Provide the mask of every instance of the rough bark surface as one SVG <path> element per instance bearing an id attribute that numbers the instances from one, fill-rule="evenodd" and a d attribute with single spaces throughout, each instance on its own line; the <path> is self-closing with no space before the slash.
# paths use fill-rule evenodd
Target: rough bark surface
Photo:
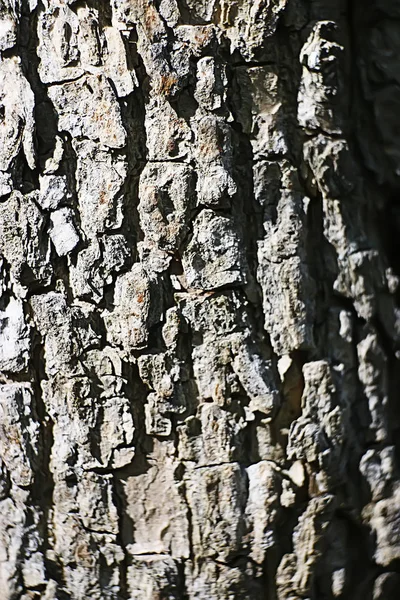
<path id="1" fill-rule="evenodd" d="M 400 1 L 388 0 L 0 0 L 0 600 L 395 600 L 400 597 L 400 494 L 399 453 L 400 313 L 397 307 L 400 266 L 400 120 Z"/>

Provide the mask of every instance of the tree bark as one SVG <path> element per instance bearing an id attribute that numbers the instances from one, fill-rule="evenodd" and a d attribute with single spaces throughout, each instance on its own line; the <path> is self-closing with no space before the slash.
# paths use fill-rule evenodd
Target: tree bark
<path id="1" fill-rule="evenodd" d="M 0 597 L 5 600 L 396 600 L 400 595 L 399 359 L 400 189 L 400 3 L 391 0 L 131 0 L 1 0 L 0 11 Z"/>

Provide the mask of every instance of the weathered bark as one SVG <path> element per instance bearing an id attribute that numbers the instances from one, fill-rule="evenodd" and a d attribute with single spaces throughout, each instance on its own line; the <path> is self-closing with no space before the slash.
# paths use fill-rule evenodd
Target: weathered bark
<path id="1" fill-rule="evenodd" d="M 400 4 L 397 0 L 148 0 L 0 0 L 0 322 L 0 599 L 246 600 L 393 600 L 400 597 L 400 476 L 398 471 L 400 314 L 398 308 L 400 212 L 397 196 L 400 188 Z"/>

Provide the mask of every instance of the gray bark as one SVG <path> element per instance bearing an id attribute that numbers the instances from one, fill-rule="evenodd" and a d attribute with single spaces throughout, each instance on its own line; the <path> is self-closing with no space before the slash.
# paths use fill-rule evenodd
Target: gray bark
<path id="1" fill-rule="evenodd" d="M 0 0 L 0 596 L 2 600 L 346 600 L 394 600 L 400 596 L 399 353 L 400 189 L 400 2 L 393 0 L 120 0 Z"/>

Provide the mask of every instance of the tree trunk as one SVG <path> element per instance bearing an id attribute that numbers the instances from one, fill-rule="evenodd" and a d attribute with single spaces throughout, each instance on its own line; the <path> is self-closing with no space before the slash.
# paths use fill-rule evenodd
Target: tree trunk
<path id="1" fill-rule="evenodd" d="M 2 600 L 395 600 L 400 597 L 400 494 L 399 455 L 400 313 L 396 306 L 400 269 L 400 133 L 400 3 L 391 0 L 126 0 L 0 0 L 0 427 L 0 596 Z"/>

